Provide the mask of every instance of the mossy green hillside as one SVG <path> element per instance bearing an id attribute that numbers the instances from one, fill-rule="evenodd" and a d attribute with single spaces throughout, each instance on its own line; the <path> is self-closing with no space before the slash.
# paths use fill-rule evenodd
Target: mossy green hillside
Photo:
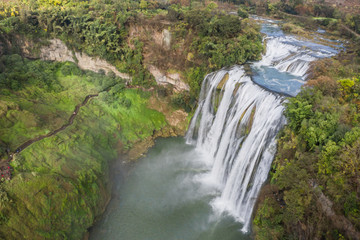
<path id="1" fill-rule="evenodd" d="M 2 151 L 0 153 L 4 153 L 4 149 L 9 148 L 12 152 L 19 146 L 26 141 L 42 134 L 46 134 L 65 124 L 72 113 L 76 105 L 81 103 L 88 94 L 95 94 L 102 91 L 108 87 L 115 84 L 124 85 L 124 80 L 117 78 L 113 78 L 91 72 L 82 72 L 74 63 L 55 63 L 40 61 L 41 60 L 33 61 L 23 59 L 18 55 L 11 55 L 9 56 L 3 56 L 0 61 L 3 70 L 0 74 L 0 143 Z"/>
<path id="2" fill-rule="evenodd" d="M 159 130 L 167 125 L 164 115 L 156 111 L 147 108 L 151 93 L 136 89 L 125 89 L 122 80 L 88 72 L 76 74 L 67 72 L 62 69 L 70 63 L 61 64 L 55 63 L 41 62 L 36 64 L 43 64 L 47 66 L 55 66 L 53 77 L 54 81 L 48 87 L 40 87 L 30 81 L 24 82 L 18 90 L 3 87 L 0 98 L 5 107 L 4 116 L 10 116 L 12 111 L 17 114 L 12 119 L 2 118 L 0 125 L 2 141 L 14 147 L 26 140 L 54 129 L 64 123 L 72 113 L 75 105 L 81 103 L 87 94 L 101 92 L 98 97 L 93 98 L 86 105 L 81 108 L 72 125 L 55 135 L 34 143 L 15 156 L 11 164 L 13 171 L 13 177 L 11 181 L 1 182 L 0 187 L 0 239 L 80 239 L 88 227 L 92 225 L 95 217 L 101 213 L 109 198 L 109 163 L 118 157 L 118 153 L 131 147 L 133 143 L 152 135 L 154 131 Z M 33 117 L 35 126 L 22 128 L 17 126 L 26 126 Z M 58 90 L 53 89 L 54 84 L 60 86 Z M 52 117 L 60 119 L 52 122 Z M 35 95 L 34 88 L 39 92 Z M 35 64 L 38 61 L 26 63 Z M 80 70 L 74 67 L 74 71 Z M 18 106 L 10 109 L 14 105 Z"/>

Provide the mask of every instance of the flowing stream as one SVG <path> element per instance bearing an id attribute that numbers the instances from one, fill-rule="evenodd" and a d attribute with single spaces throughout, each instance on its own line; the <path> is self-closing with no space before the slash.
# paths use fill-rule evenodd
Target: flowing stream
<path id="1" fill-rule="evenodd" d="M 261 61 L 251 63 L 246 71 L 243 66 L 234 66 L 228 69 L 223 69 L 207 75 L 203 82 L 198 107 L 191 122 L 185 138 L 160 139 L 149 152 L 148 156 L 138 162 L 123 184 L 119 184 L 103 218 L 91 230 L 90 239 L 155 240 L 216 240 L 251 239 L 251 217 L 256 198 L 262 185 L 266 181 L 276 149 L 276 134 L 287 121 L 283 115 L 285 96 L 295 96 L 305 82 L 309 63 L 317 59 L 332 56 L 338 52 L 336 43 L 331 47 L 285 35 L 281 30 L 276 21 L 259 19 L 264 21 L 262 25 L 262 32 L 266 34 L 265 38 L 267 50 Z"/>

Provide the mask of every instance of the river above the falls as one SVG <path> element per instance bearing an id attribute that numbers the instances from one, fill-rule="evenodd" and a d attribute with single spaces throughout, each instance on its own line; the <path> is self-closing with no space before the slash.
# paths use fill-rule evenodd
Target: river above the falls
<path id="1" fill-rule="evenodd" d="M 252 74 L 252 80 L 256 83 L 271 91 L 291 96 L 296 96 L 300 91 L 302 85 L 305 84 L 310 63 L 319 59 L 332 57 L 340 52 L 344 47 L 341 41 L 326 39 L 326 31 L 316 32 L 308 32 L 312 39 L 310 40 L 302 37 L 284 33 L 281 28 L 281 21 L 264 18 L 256 16 L 252 17 L 261 22 L 261 32 L 265 35 L 264 40 L 266 47 L 266 52 L 260 61 L 251 64 Z"/>
<path id="2" fill-rule="evenodd" d="M 278 21 L 258 18 L 262 23 L 262 31 L 265 35 L 266 51 L 261 61 L 250 63 L 251 74 L 242 66 L 234 66 L 208 74 L 203 81 L 197 109 L 190 124 L 186 138 L 159 139 L 145 158 L 139 160 L 126 178 L 123 184 L 115 184 L 114 196 L 101 220 L 91 229 L 90 240 L 230 240 L 251 239 L 251 215 L 259 192 L 268 175 L 276 149 L 276 135 L 286 121 L 283 115 L 285 96 L 295 96 L 305 82 L 310 63 L 318 59 L 336 55 L 342 46 L 336 42 L 324 45 L 285 34 L 281 30 Z"/>
<path id="3" fill-rule="evenodd" d="M 208 157 L 191 146 L 185 144 L 185 139 L 180 138 L 159 139 L 153 148 L 148 152 L 147 156 L 139 161 L 126 179 L 126 183 L 118 189 L 115 197 L 111 200 L 103 217 L 92 229 L 90 233 L 90 240 L 190 240 L 240 240 L 250 239 L 249 235 L 243 234 L 240 229 L 242 225 L 226 214 L 217 214 L 208 203 L 221 193 L 210 184 L 207 184 L 198 176 L 210 170 L 210 166 L 205 164 Z"/>

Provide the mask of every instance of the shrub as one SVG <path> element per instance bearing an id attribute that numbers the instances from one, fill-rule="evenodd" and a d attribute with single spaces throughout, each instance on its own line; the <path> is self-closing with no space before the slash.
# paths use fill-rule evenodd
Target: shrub
<path id="1" fill-rule="evenodd" d="M 183 91 L 183 92 L 178 93 L 173 95 L 171 98 L 171 103 L 176 107 L 180 107 L 184 109 L 185 109 L 185 111 L 189 112 L 191 111 L 193 107 L 192 106 L 192 102 L 190 96 L 188 92 Z"/>
<path id="2" fill-rule="evenodd" d="M 244 18 L 248 18 L 249 16 L 248 12 L 241 7 L 239 7 L 238 12 L 237 12 L 239 17 Z"/>
<path id="3" fill-rule="evenodd" d="M 294 34 L 304 34 L 305 32 L 300 26 L 290 23 L 285 23 L 284 25 L 283 23 L 282 29 L 283 31 L 288 32 Z"/>
<path id="4" fill-rule="evenodd" d="M 306 83 L 309 87 L 310 86 L 314 87 L 318 89 L 325 95 L 336 97 L 339 91 L 338 90 L 338 85 L 336 80 L 330 77 L 326 76 L 321 76 L 313 80 L 310 80 Z"/>
<path id="5" fill-rule="evenodd" d="M 62 66 L 61 67 L 61 73 L 65 76 L 72 75 L 81 76 L 83 73 L 81 69 L 79 69 L 79 68 L 76 64 L 71 62 L 68 62 Z"/>
<path id="6" fill-rule="evenodd" d="M 297 132 L 301 127 L 303 120 L 308 118 L 314 114 L 312 110 L 312 103 L 303 99 L 295 98 L 291 98 L 287 104 L 286 107 L 285 115 L 290 119 L 289 124 L 290 128 L 294 131 Z"/>
<path id="7" fill-rule="evenodd" d="M 205 68 L 201 67 L 194 67 L 196 68 L 191 68 L 187 71 L 186 76 L 187 81 L 190 87 L 190 94 L 194 96 L 198 96 L 200 92 L 201 88 L 201 84 L 205 76 L 206 71 Z"/>
<path id="8" fill-rule="evenodd" d="M 124 106 L 128 109 L 131 107 L 132 103 L 133 102 L 129 99 L 125 97 L 124 97 L 120 99 L 119 103 Z"/>

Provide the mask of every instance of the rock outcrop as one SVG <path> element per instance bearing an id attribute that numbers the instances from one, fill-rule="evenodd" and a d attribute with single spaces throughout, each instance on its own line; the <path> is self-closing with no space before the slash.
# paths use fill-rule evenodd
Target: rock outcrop
<path id="1" fill-rule="evenodd" d="M 77 63 L 80 68 L 86 70 L 90 70 L 95 72 L 99 72 L 102 68 L 106 73 L 113 72 L 119 77 L 124 79 L 131 80 L 131 77 L 127 74 L 119 72 L 114 66 L 103 60 L 98 57 L 91 57 L 83 53 L 75 52 L 70 51 L 67 47 L 61 40 L 57 39 L 52 39 L 49 46 L 45 46 L 40 49 L 40 58 L 44 60 L 57 61 L 63 62 L 68 61 L 72 62 Z"/>
<path id="2" fill-rule="evenodd" d="M 178 92 L 181 91 L 189 91 L 190 89 L 188 85 L 182 81 L 181 77 L 179 73 L 165 73 L 161 72 L 158 68 L 152 65 L 149 65 L 148 68 L 149 72 L 153 75 L 158 85 L 162 85 L 166 86 L 170 85 L 173 86 L 174 90 Z"/>
<path id="3" fill-rule="evenodd" d="M 165 48 L 163 49 L 170 50 L 171 44 L 171 34 L 169 30 L 165 29 L 162 32 L 162 46 Z"/>
<path id="4" fill-rule="evenodd" d="M 40 49 L 40 58 L 43 60 L 56 61 L 63 62 L 67 61 L 74 62 L 75 64 L 75 60 L 73 54 L 61 40 L 57 39 L 52 39 L 49 46 L 45 46 Z"/>
<path id="5" fill-rule="evenodd" d="M 185 65 L 187 55 L 182 44 L 180 47 L 175 46 L 176 40 L 169 29 L 172 29 L 172 23 L 158 15 L 158 18 L 150 19 L 142 18 L 130 24 L 128 43 L 130 47 L 134 48 L 133 44 L 133 40 L 139 40 L 144 44 L 143 46 L 142 53 L 144 58 L 143 63 L 149 71 L 154 77 L 158 85 L 171 86 L 176 92 L 183 91 L 189 91 L 190 87 L 186 83 L 184 78 L 181 73 L 185 70 L 184 64 Z M 169 69 L 173 70 L 170 73 Z M 185 40 L 181 43 L 184 44 Z"/>

